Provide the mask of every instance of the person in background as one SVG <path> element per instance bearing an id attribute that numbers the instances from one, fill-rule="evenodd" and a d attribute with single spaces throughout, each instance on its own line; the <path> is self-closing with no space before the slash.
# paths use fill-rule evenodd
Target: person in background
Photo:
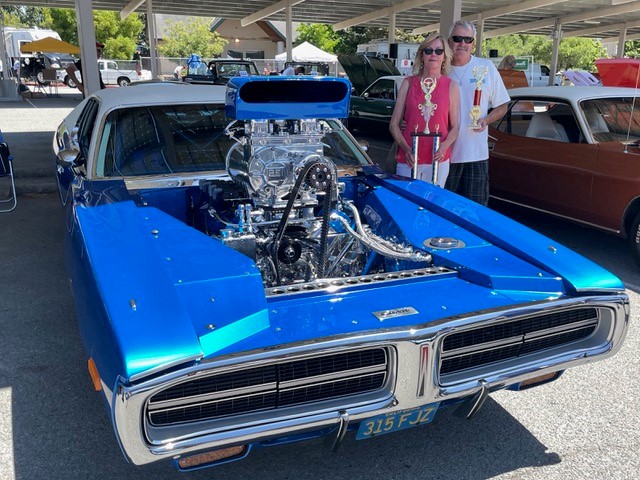
<path id="1" fill-rule="evenodd" d="M 83 82 L 82 73 L 82 63 L 80 58 L 76 62 L 68 66 L 66 69 L 67 74 L 73 79 L 74 79 L 77 87 L 83 95 L 83 97 L 86 97 L 86 90 L 85 86 Z M 98 75 L 101 89 L 105 89 L 106 87 L 103 81 L 101 73 L 98 68 Z M 100 48 L 96 45 L 97 49 L 96 50 L 98 60 L 102 57 Z"/>
<path id="2" fill-rule="evenodd" d="M 299 66 L 295 68 L 294 73 L 296 75 L 305 75 L 305 67 L 303 66 Z"/>
<path id="3" fill-rule="evenodd" d="M 291 66 L 286 67 L 282 72 L 282 75 L 296 75 L 294 67 L 290 65 Z"/>
<path id="4" fill-rule="evenodd" d="M 184 69 L 186 68 L 182 65 L 180 64 L 176 66 L 177 67 L 173 70 L 173 74 L 174 80 L 181 80 L 183 68 Z"/>
<path id="5" fill-rule="evenodd" d="M 446 184 L 446 188 L 485 206 L 488 204 L 489 195 L 488 148 L 488 125 L 500 119 L 506 112 L 510 98 L 501 77 L 494 64 L 489 60 L 476 57 L 471 54 L 476 36 L 476 28 L 471 22 L 460 20 L 452 24 L 449 34 L 449 44 L 453 52 L 452 66 L 449 76 L 460 87 L 460 127 L 458 141 L 453 145 L 450 170 Z M 477 129 L 470 128 L 472 121 L 470 113 L 475 101 L 479 100 L 480 116 Z M 482 70 L 487 73 L 482 77 L 480 99 L 475 91 Z"/>
<path id="6" fill-rule="evenodd" d="M 497 68 L 499 69 L 506 70 L 514 70 L 516 65 L 516 60 L 514 56 L 512 55 L 507 55 L 502 59 Z"/>
<path id="7" fill-rule="evenodd" d="M 417 51 L 414 66 L 414 75 L 405 78 L 400 88 L 390 123 L 390 131 L 398 146 L 396 173 L 410 178 L 415 160 L 411 149 L 412 139 L 411 135 L 414 131 L 423 132 L 426 123 L 421 107 L 425 102 L 425 93 L 422 88 L 421 81 L 426 78 L 431 78 L 437 83 L 431 95 L 431 102 L 437 106 L 428 120 L 430 133 L 442 132 L 440 145 L 437 151 L 433 153 L 433 137 L 419 137 L 418 178 L 431 182 L 433 161 L 439 162 L 437 184 L 443 188 L 449 171 L 450 148 L 458 138 L 459 116 L 459 92 L 458 85 L 445 75 L 449 70 L 452 53 L 444 37 L 437 33 L 430 36 L 421 43 Z"/>

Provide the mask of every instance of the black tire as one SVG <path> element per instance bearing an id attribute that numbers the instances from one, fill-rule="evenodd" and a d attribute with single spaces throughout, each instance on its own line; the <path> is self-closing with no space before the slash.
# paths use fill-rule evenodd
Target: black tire
<path id="1" fill-rule="evenodd" d="M 635 261 L 640 265 L 640 211 L 635 216 L 630 229 L 628 237 L 631 253 Z"/>
<path id="2" fill-rule="evenodd" d="M 51 82 L 46 80 L 44 80 L 43 70 L 41 68 L 36 74 L 36 79 L 39 84 L 44 86 L 48 86 Z"/>
<path id="3" fill-rule="evenodd" d="M 128 86 L 131 82 L 131 80 L 127 77 L 122 77 L 118 79 L 117 82 L 119 86 L 124 87 Z"/>
<path id="4" fill-rule="evenodd" d="M 66 75 L 64 81 L 65 84 L 70 88 L 77 88 L 77 85 L 75 81 L 70 76 Z"/>

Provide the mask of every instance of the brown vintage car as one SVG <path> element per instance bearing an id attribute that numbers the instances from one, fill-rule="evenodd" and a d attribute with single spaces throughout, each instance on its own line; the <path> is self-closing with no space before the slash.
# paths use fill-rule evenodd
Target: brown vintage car
<path id="1" fill-rule="evenodd" d="M 509 90 L 511 100 L 507 114 L 490 129 L 490 191 L 493 198 L 521 205 L 591 226 L 629 239 L 634 257 L 640 264 L 640 104 L 634 102 L 634 89 L 610 87 L 536 87 Z"/>

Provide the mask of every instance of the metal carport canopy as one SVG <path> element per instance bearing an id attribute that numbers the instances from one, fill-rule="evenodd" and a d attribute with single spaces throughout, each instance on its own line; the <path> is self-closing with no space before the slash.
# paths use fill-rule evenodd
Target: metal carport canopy
<path id="1" fill-rule="evenodd" d="M 410 29 L 415 33 L 426 33 L 443 28 L 455 17 L 475 22 L 479 28 L 478 49 L 484 37 L 522 32 L 550 35 L 556 38 L 553 51 L 557 52 L 557 40 L 562 36 L 582 36 L 607 39 L 624 45 L 624 41 L 640 38 L 640 1 L 618 0 L 526 0 L 516 1 L 494 0 L 242 0 L 0 0 L 0 5 L 16 5 L 70 8 L 75 8 L 79 19 L 78 26 L 86 64 L 92 64 L 93 25 L 89 25 L 90 8 L 118 11 L 123 15 L 134 12 L 200 16 L 240 19 L 243 25 L 263 19 L 288 21 L 287 50 L 291 48 L 290 21 L 332 24 L 337 29 L 358 25 Z M 88 73 L 87 79 L 91 92 L 94 78 L 97 86 L 97 74 Z M 394 29 L 390 28 L 390 41 L 394 41 L 393 34 Z M 148 25 L 154 38 L 153 22 Z M 152 58 L 156 54 L 152 44 Z"/>

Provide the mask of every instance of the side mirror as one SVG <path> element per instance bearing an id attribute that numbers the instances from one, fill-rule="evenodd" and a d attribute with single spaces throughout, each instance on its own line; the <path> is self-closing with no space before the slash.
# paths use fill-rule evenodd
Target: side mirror
<path id="1" fill-rule="evenodd" d="M 369 97 L 369 93 L 367 92 L 363 94 L 363 97 L 366 99 L 370 98 Z"/>
<path id="2" fill-rule="evenodd" d="M 77 157 L 79 156 L 79 150 L 72 148 L 67 149 L 59 150 L 56 156 L 56 163 L 60 166 L 65 168 L 67 167 L 71 167 L 75 166 Z"/>

